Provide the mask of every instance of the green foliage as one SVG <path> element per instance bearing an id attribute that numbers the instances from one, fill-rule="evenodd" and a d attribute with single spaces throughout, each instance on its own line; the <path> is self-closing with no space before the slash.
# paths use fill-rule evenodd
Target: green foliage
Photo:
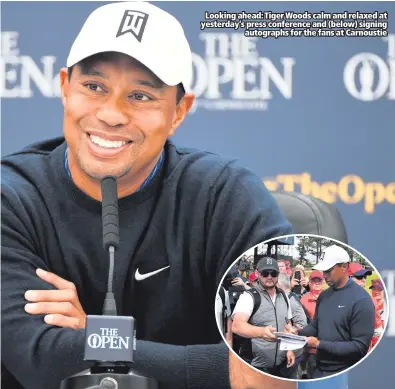
<path id="1" fill-rule="evenodd" d="M 365 260 L 362 256 L 347 246 L 343 244 L 327 239 L 315 237 L 309 237 L 303 236 L 299 238 L 299 242 L 297 246 L 299 253 L 299 257 L 302 262 L 302 255 L 304 259 L 307 252 L 315 256 L 316 258 L 316 262 L 317 264 L 322 252 L 325 248 L 335 244 L 345 249 L 349 255 L 352 262 L 358 262 L 365 266 L 371 266 L 369 262 Z M 302 249 L 302 254 L 300 253 Z"/>
<path id="2" fill-rule="evenodd" d="M 299 240 L 297 247 L 299 254 L 299 260 L 302 265 L 307 265 L 308 263 L 307 258 L 306 260 L 306 255 L 308 252 L 307 246 L 307 242 L 306 242 L 308 238 L 306 237 L 301 237 Z"/>

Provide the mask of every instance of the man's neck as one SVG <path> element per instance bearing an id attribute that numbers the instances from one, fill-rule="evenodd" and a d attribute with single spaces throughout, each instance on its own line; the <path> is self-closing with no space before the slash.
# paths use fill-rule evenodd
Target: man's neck
<path id="1" fill-rule="evenodd" d="M 349 280 L 349 277 L 348 276 L 342 279 L 341 280 L 337 286 L 335 286 L 335 289 L 342 289 L 344 286 L 345 288 L 345 286 Z"/>
<path id="2" fill-rule="evenodd" d="M 272 297 L 276 294 L 276 290 L 275 287 L 271 287 L 273 288 L 267 289 L 265 287 L 265 289 L 270 296 Z"/>
<path id="3" fill-rule="evenodd" d="M 89 196 L 98 201 L 102 201 L 101 190 L 101 180 L 93 178 L 87 175 L 80 167 L 71 153 L 68 153 L 68 164 L 73 182 L 78 188 Z M 159 160 L 160 155 L 146 167 L 133 175 L 129 174 L 117 179 L 118 198 L 125 197 L 134 193 L 138 190 L 152 172 Z"/>

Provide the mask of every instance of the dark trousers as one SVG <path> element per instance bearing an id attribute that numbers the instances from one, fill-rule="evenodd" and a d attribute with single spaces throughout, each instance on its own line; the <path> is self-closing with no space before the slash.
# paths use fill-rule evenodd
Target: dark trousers
<path id="1" fill-rule="evenodd" d="M 312 379 L 313 377 L 314 370 L 316 369 L 316 354 L 312 354 L 308 353 L 306 357 L 306 367 L 307 375 L 308 379 Z"/>

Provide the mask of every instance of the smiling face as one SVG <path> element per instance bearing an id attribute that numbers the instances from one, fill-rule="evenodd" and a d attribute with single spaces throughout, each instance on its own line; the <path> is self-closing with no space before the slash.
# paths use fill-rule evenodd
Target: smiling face
<path id="1" fill-rule="evenodd" d="M 68 156 L 69 166 L 74 182 L 84 191 L 96 198 L 100 197 L 100 181 L 104 176 L 111 175 L 117 177 L 119 195 L 133 193 L 142 183 L 152 170 L 157 162 L 167 138 L 172 135 L 185 117 L 193 102 L 193 95 L 185 95 L 179 104 L 176 103 L 177 86 L 167 86 L 139 62 L 123 54 L 114 53 L 98 54 L 81 62 L 74 67 L 69 81 L 67 75 L 67 69 L 62 69 L 61 74 L 62 97 L 64 108 L 64 135 L 69 148 Z"/>

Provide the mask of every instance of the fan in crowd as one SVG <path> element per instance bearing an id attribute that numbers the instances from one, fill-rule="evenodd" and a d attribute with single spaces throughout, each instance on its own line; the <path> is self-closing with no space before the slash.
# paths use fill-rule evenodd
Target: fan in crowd
<path id="1" fill-rule="evenodd" d="M 380 314 L 380 315 L 383 327 L 384 326 L 385 318 L 385 303 L 384 290 L 384 286 L 381 280 L 377 278 L 377 279 L 372 280 L 371 286 L 369 288 L 372 292 L 372 298 L 376 307 Z"/>
<path id="2" fill-rule="evenodd" d="M 324 277 L 322 272 L 317 270 L 313 270 L 310 274 L 309 279 L 309 292 L 305 293 L 301 298 L 301 302 L 305 308 L 308 315 L 308 321 L 312 320 L 314 317 L 316 308 L 317 300 L 319 296 L 323 290 L 324 286 Z M 314 370 L 316 366 L 316 355 L 317 351 L 316 348 L 307 346 L 303 355 L 303 360 L 301 365 L 305 370 L 306 378 L 311 378 Z"/>
<path id="3" fill-rule="evenodd" d="M 384 285 L 380 279 L 373 279 L 370 287 L 369 288 L 372 292 L 372 299 L 375 306 L 375 328 L 374 333 L 370 347 L 371 350 L 378 342 L 383 334 L 384 330 L 385 322 L 385 315 L 384 300 L 385 302 L 384 293 Z"/>
<path id="4" fill-rule="evenodd" d="M 306 289 L 308 285 L 308 280 L 305 274 L 305 270 L 303 266 L 301 265 L 297 265 L 292 271 L 291 282 L 291 286 L 292 292 L 296 294 L 299 298 L 305 293 L 309 290 L 307 289 Z"/>
<path id="5" fill-rule="evenodd" d="M 372 271 L 369 270 L 364 268 L 360 263 L 356 262 L 353 262 L 349 264 L 348 273 L 352 280 L 362 287 L 365 288 L 367 275 L 368 276 L 372 275 Z"/>

